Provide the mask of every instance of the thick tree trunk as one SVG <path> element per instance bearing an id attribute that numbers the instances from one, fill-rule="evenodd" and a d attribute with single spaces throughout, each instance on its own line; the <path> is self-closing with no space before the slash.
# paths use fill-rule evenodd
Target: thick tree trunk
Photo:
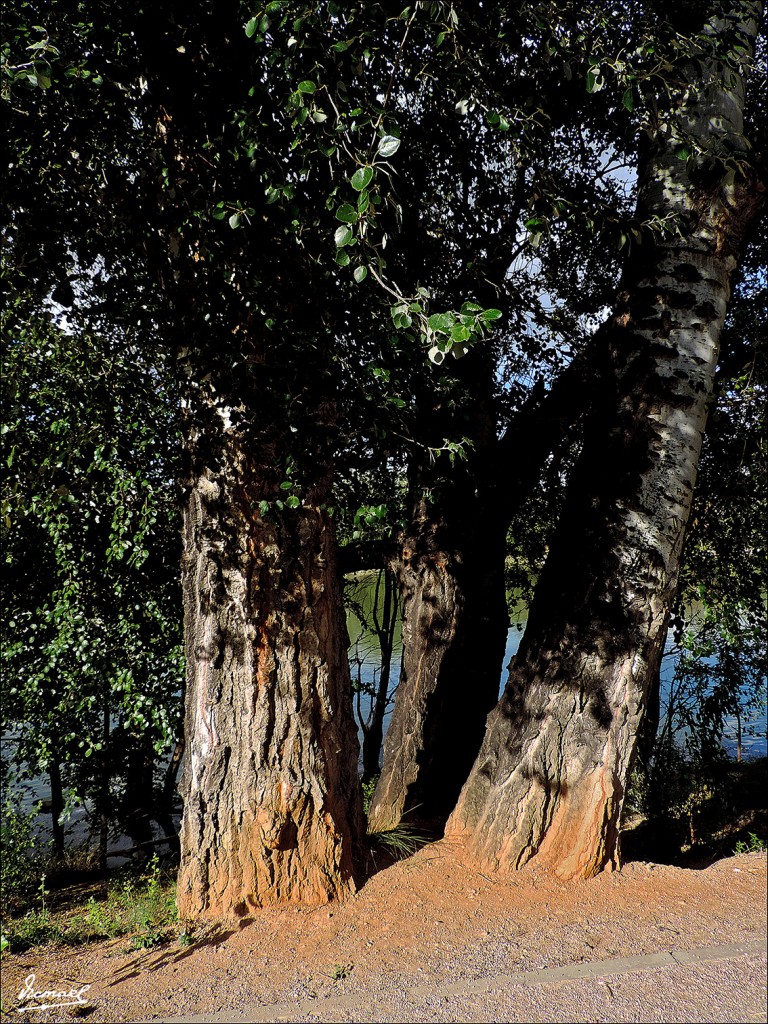
<path id="1" fill-rule="evenodd" d="M 401 674 L 392 719 L 384 741 L 384 765 L 371 805 L 369 828 L 376 830 L 392 827 L 402 820 L 434 832 L 441 832 L 479 748 L 488 713 L 497 700 L 508 622 L 503 576 L 505 529 L 501 520 L 494 531 L 488 518 L 482 520 L 482 543 L 471 513 L 477 510 L 473 484 L 467 480 L 466 493 L 450 488 L 439 506 L 422 499 L 418 504 L 413 527 L 404 538 L 398 570 L 403 608 L 403 654 Z"/>
<path id="2" fill-rule="evenodd" d="M 357 772 L 358 744 L 352 716 L 351 689 L 333 528 L 324 504 L 329 492 L 326 479 L 309 488 L 300 507 L 279 509 L 274 502 L 280 495 L 276 453 L 252 443 L 248 445 L 228 426 L 216 456 L 202 460 L 199 440 L 186 495 L 183 576 L 187 673 L 184 770 L 180 789 L 184 798 L 178 900 L 180 917 L 242 917 L 257 907 L 277 903 L 321 903 L 354 892 L 359 881 L 363 827 L 361 795 Z"/>
<path id="3" fill-rule="evenodd" d="M 587 877 L 619 863 L 618 833 L 620 812 L 650 685 L 662 657 L 729 291 L 729 279 L 745 228 L 759 207 L 759 190 L 728 172 L 749 156 L 742 134 L 743 87 L 734 74 L 713 58 L 682 68 L 640 172 L 640 216 L 672 218 L 676 233 L 643 242 L 626 269 L 617 308 L 607 328 L 615 369 L 613 387 L 604 382 L 600 406 L 593 415 L 557 536 L 539 583 L 521 649 L 512 663 L 505 693 L 490 717 L 482 748 L 447 828 L 451 835 L 464 837 L 471 853 L 488 869 L 517 868 L 533 858 L 565 877 Z M 759 4 L 729 5 L 729 18 L 711 21 L 705 30 L 718 43 L 741 22 L 740 45 L 750 45 Z M 687 162 L 680 159 L 681 136 L 701 147 L 702 155 Z"/>

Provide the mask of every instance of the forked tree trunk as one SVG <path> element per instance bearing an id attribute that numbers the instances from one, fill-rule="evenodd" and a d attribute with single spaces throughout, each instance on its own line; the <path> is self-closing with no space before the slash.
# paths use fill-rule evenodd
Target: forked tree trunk
<path id="1" fill-rule="evenodd" d="M 504 574 L 507 529 L 513 515 L 536 485 L 547 456 L 567 437 L 575 422 L 585 414 L 584 387 L 604 371 L 601 345 L 573 361 L 548 392 L 537 386 L 497 442 L 495 424 L 488 411 L 489 381 L 481 381 L 474 403 L 477 445 L 469 464 L 455 467 L 450 480 L 438 478 L 428 465 L 416 469 L 411 523 L 401 539 L 400 557 L 392 562 L 400 581 L 403 610 L 403 665 L 392 718 L 385 742 L 383 770 L 371 805 L 370 828 L 385 829 L 404 821 L 440 833 L 456 801 L 483 739 L 487 715 L 497 701 L 508 627 Z M 515 469 L 502 478 L 498 468 L 510 459 Z"/>
<path id="2" fill-rule="evenodd" d="M 673 217 L 676 234 L 641 245 L 626 268 L 616 310 L 607 327 L 615 367 L 614 386 L 606 390 L 588 431 L 556 539 L 535 594 L 528 625 L 501 701 L 491 714 L 482 748 L 446 830 L 464 838 L 472 855 L 489 869 L 516 868 L 533 858 L 566 878 L 589 876 L 619 863 L 619 817 L 649 688 L 662 656 L 729 292 L 729 281 L 744 230 L 761 205 L 758 187 L 733 178 L 734 162 L 749 159 L 742 135 L 743 86 L 733 73 L 713 58 L 682 67 L 649 153 L 640 168 L 639 216 Z M 720 45 L 740 26 L 738 45 L 750 48 L 760 4 L 727 4 L 728 18 L 710 21 L 705 31 Z M 701 158 L 680 159 L 681 138 L 704 150 Z"/>
<path id="3" fill-rule="evenodd" d="M 178 900 L 180 917 L 240 917 L 261 906 L 278 903 L 318 904 L 354 892 L 359 881 L 363 827 L 361 794 L 357 773 L 358 744 L 352 716 L 352 701 L 333 525 L 324 506 L 329 482 L 321 479 L 306 495 L 300 508 L 279 510 L 273 501 L 280 496 L 276 453 L 258 444 L 246 445 L 232 428 L 227 428 L 215 456 L 202 461 L 200 440 L 195 443 L 185 508 L 183 578 L 187 672 L 184 772 L 180 789 L 184 798 Z M 259 510 L 262 500 L 271 503 L 267 512 Z"/>

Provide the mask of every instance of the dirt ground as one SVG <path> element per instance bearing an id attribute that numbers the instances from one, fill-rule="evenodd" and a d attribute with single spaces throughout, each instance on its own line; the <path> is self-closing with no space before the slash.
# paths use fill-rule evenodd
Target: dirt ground
<path id="1" fill-rule="evenodd" d="M 314 908 L 265 910 L 239 930 L 209 928 L 187 949 L 176 944 L 136 951 L 125 938 L 78 948 L 48 947 L 2 958 L 3 1019 L 19 1019 L 17 995 L 29 974 L 35 974 L 35 988 L 61 990 L 88 985 L 84 1007 L 24 1013 L 26 1020 L 61 1021 L 76 1017 L 105 1022 L 124 1022 L 228 1011 L 243 1012 L 251 1006 L 327 997 L 362 991 L 383 993 L 410 985 L 443 984 L 507 973 L 763 938 L 766 931 L 766 853 L 732 856 L 699 870 L 635 861 L 618 872 L 587 881 L 565 883 L 531 869 L 507 876 L 488 876 L 467 865 L 457 844 L 443 840 L 374 875 L 355 897 L 345 903 Z"/>

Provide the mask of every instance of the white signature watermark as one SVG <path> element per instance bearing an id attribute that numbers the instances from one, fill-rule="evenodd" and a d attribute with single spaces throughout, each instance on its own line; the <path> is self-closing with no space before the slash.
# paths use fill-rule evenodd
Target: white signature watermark
<path id="1" fill-rule="evenodd" d="M 68 1006 L 88 1006 L 88 1000 L 84 998 L 85 993 L 91 988 L 90 984 L 59 990 L 54 989 L 42 990 L 35 990 L 35 984 L 36 978 L 35 974 L 29 974 L 25 980 L 24 987 L 18 992 L 18 1002 L 25 1004 L 17 1007 L 17 1013 L 23 1013 L 35 1010 L 44 1010 Z"/>

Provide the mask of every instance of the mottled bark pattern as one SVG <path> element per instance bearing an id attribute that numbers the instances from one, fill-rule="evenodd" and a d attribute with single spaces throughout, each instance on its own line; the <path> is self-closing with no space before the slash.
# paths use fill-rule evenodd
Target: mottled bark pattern
<path id="1" fill-rule="evenodd" d="M 307 495 L 301 508 L 259 513 L 260 500 L 277 498 L 274 466 L 259 464 L 227 428 L 216 459 L 210 458 L 192 473 L 186 496 L 183 573 L 187 678 L 185 765 L 181 788 L 184 801 L 178 898 L 180 917 L 241 917 L 257 907 L 275 903 L 320 903 L 355 892 L 359 877 L 362 812 L 357 769 L 358 743 L 352 717 L 351 694 L 333 528 L 323 504 L 329 488 L 322 483 Z"/>
<path id="2" fill-rule="evenodd" d="M 565 877 L 587 877 L 619 863 L 618 830 L 623 797 L 649 689 L 663 649 L 689 511 L 733 269 L 744 230 L 760 206 L 760 188 L 728 173 L 724 160 L 749 160 L 742 134 L 743 88 L 736 76 L 715 60 L 685 68 L 690 84 L 676 84 L 668 107 L 661 111 L 659 131 L 639 169 L 639 214 L 673 218 L 677 234 L 643 242 L 626 268 L 614 316 L 605 329 L 614 367 L 613 384 L 606 384 L 571 482 L 564 516 L 539 585 L 520 652 L 512 662 L 506 691 L 490 717 L 483 746 L 447 828 L 450 835 L 463 835 L 477 859 L 490 869 L 517 868 L 533 858 Z M 728 5 L 729 18 L 710 21 L 706 30 L 716 39 L 733 29 L 741 13 L 742 44 L 755 34 L 760 4 Z M 680 160 L 680 137 L 691 138 L 704 149 L 704 157 Z"/>
<path id="3" fill-rule="evenodd" d="M 453 507 L 434 507 L 422 501 L 413 522 L 419 528 L 404 538 L 398 569 L 403 607 L 403 656 L 401 674 L 392 719 L 384 741 L 384 766 L 372 801 L 369 819 L 371 829 L 389 828 L 403 820 L 438 833 L 442 830 L 479 749 L 488 713 L 497 700 L 508 622 L 503 576 L 504 523 L 499 522 L 494 537 L 490 517 L 482 517 L 473 495 L 452 494 Z M 483 524 L 483 543 L 477 536 L 477 524 Z M 479 514 L 473 525 L 467 512 Z"/>

